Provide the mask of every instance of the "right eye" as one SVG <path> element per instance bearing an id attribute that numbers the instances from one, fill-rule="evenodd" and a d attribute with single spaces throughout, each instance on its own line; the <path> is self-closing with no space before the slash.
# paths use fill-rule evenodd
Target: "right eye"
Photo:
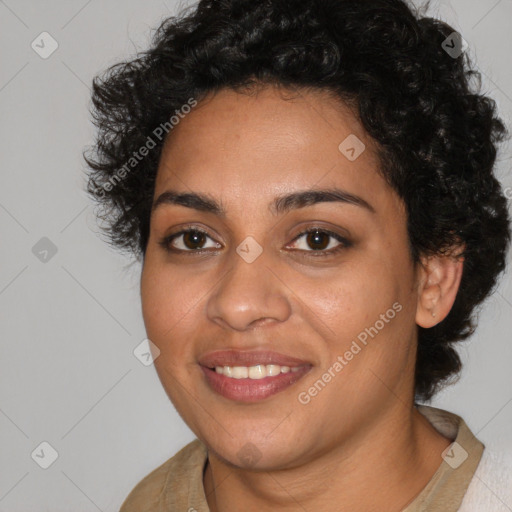
<path id="1" fill-rule="evenodd" d="M 196 253 L 201 252 L 206 249 L 219 248 L 222 246 L 216 242 L 203 230 L 196 228 L 188 228 L 186 229 L 165 237 L 159 243 L 163 248 L 170 252 L 192 252 Z M 205 245 L 207 239 L 210 239 L 214 243 L 208 247 Z"/>

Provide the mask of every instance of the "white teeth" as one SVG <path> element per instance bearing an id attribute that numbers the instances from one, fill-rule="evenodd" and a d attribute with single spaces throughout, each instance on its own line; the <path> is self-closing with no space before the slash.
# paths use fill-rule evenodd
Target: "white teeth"
<path id="1" fill-rule="evenodd" d="M 267 376 L 274 376 L 279 375 L 281 371 L 281 367 L 278 365 L 268 365 L 266 366 Z"/>
<path id="2" fill-rule="evenodd" d="M 300 370 L 301 366 L 293 367 L 276 365 L 272 364 L 266 365 L 259 364 L 250 367 L 238 366 L 216 366 L 215 369 L 216 373 L 232 378 L 239 379 L 249 378 L 255 380 L 262 379 L 266 377 L 273 377 L 283 373 L 296 372 Z"/>
<path id="3" fill-rule="evenodd" d="M 247 367 L 235 366 L 237 367 L 232 367 L 231 372 L 232 370 L 232 377 L 236 379 L 248 378 L 249 376 L 249 371 Z"/>
<path id="4" fill-rule="evenodd" d="M 267 374 L 265 365 L 256 365 L 258 366 L 253 366 L 249 367 L 249 371 L 248 374 L 250 379 L 260 379 L 265 378 Z"/>

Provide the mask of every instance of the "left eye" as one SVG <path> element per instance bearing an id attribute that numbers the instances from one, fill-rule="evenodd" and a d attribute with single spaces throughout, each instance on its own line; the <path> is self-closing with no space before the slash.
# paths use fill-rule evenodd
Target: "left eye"
<path id="1" fill-rule="evenodd" d="M 321 229 L 314 228 L 306 231 L 297 236 L 294 240 L 294 243 L 300 246 L 296 249 L 307 251 L 305 252 L 315 252 L 319 251 L 323 253 L 332 253 L 343 248 L 350 246 L 350 242 L 338 234 Z M 296 243 L 302 239 L 304 240 L 299 244 Z"/>

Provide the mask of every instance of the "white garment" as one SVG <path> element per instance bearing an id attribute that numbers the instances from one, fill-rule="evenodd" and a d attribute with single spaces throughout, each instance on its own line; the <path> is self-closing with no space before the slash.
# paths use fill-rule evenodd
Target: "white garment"
<path id="1" fill-rule="evenodd" d="M 474 475 L 470 483 L 458 512 L 512 512 L 512 465 L 507 461 L 498 453 L 486 448 L 483 453 L 482 457 Z"/>

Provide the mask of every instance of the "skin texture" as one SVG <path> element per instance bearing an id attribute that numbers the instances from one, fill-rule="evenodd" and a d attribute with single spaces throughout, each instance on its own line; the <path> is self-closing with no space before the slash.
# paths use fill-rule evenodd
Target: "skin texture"
<path id="1" fill-rule="evenodd" d="M 155 199 L 168 190 L 208 194 L 226 209 L 226 218 L 180 205 L 162 204 L 154 209 L 141 280 L 143 314 L 148 336 L 161 352 L 154 363 L 165 390 L 186 423 L 209 448 L 209 460 L 203 481 L 211 511 L 252 510 L 339 510 L 340 499 L 350 511 L 400 510 L 420 492 L 442 462 L 441 453 L 449 445 L 413 407 L 413 386 L 417 325 L 431 327 L 448 315 L 458 289 L 463 262 L 451 257 L 425 257 L 422 264 L 414 264 L 409 253 L 404 204 L 379 173 L 375 146 L 348 107 L 320 91 L 299 91 L 285 99 L 280 91 L 268 86 L 250 95 L 224 89 L 202 102 L 172 130 L 163 151 L 155 188 Z M 249 404 L 228 400 L 211 390 L 197 361 L 207 352 L 223 349 L 272 350 L 308 361 L 313 368 L 291 387 L 262 401 Z M 336 186 L 367 201 L 375 211 L 350 203 L 324 202 L 276 215 L 267 207 L 276 197 L 290 192 Z M 299 393 L 306 391 L 345 353 L 360 333 L 372 326 L 397 302 L 402 308 L 307 405 L 298 400 Z M 192 223 L 209 234 L 204 242 L 210 253 L 169 252 L 158 242 Z M 319 258 L 305 235 L 297 238 L 308 227 L 322 227 L 346 237 L 351 243 L 335 254 Z M 355 161 L 349 161 L 337 147 L 349 134 L 355 134 L 367 147 Z M 248 264 L 235 250 L 248 235 L 254 238 L 264 251 L 254 262 Z M 257 461 L 248 461 L 239 455 L 250 445 L 256 447 Z M 173 245 L 186 251 L 183 237 L 177 237 Z M 329 249 L 340 245 L 335 238 L 327 238 Z"/>

